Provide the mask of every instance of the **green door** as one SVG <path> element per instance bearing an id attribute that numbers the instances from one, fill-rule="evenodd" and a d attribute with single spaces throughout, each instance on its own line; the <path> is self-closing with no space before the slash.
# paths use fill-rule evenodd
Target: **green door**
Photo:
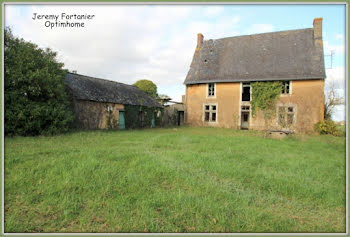
<path id="1" fill-rule="evenodd" d="M 154 112 L 152 117 L 151 124 L 151 128 L 155 127 L 155 114 Z"/>
<path id="2" fill-rule="evenodd" d="M 119 111 L 119 120 L 118 129 L 123 130 L 121 129 L 125 129 L 125 122 L 124 111 Z"/>

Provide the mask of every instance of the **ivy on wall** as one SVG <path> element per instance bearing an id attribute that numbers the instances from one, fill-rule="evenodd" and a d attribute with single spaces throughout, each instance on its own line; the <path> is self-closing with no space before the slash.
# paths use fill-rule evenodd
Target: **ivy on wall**
<path id="1" fill-rule="evenodd" d="M 150 128 L 152 123 L 152 118 L 156 119 L 155 120 L 155 125 L 158 126 L 160 125 L 160 118 L 157 117 L 157 113 L 163 109 L 152 107 L 148 107 L 140 105 L 125 105 L 125 124 L 127 129 L 144 128 Z"/>
<path id="2" fill-rule="evenodd" d="M 251 104 L 252 108 L 252 115 L 255 116 L 258 109 L 262 110 L 264 114 L 265 119 L 269 119 L 274 112 L 275 110 L 275 106 L 276 102 L 278 99 L 282 89 L 282 82 L 280 81 L 266 81 L 262 82 L 251 82 L 252 94 Z"/>
<path id="3" fill-rule="evenodd" d="M 114 116 L 112 110 L 108 110 L 107 108 L 107 113 L 106 111 L 107 115 L 106 117 L 107 119 L 107 129 L 116 129 L 117 127 L 117 121 L 116 121 Z M 108 108 L 108 106 L 106 107 Z"/>

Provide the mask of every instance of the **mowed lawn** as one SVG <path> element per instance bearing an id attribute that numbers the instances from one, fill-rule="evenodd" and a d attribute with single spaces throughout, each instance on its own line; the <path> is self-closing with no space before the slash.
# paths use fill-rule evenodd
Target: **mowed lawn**
<path id="1" fill-rule="evenodd" d="M 283 140 L 265 139 L 262 132 L 232 130 L 232 129 L 182 127 L 175 129 L 153 129 L 109 132 L 103 131 L 78 132 L 52 137 L 27 137 L 5 138 L 5 232 L 223 232 L 345 232 L 345 138 L 328 136 L 307 136 L 291 137 Z"/>

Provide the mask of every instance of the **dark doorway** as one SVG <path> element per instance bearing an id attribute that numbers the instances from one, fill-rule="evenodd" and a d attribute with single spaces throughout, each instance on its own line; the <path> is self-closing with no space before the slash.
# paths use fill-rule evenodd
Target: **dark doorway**
<path id="1" fill-rule="evenodd" d="M 139 111 L 138 117 L 139 125 L 142 129 L 144 127 L 145 113 L 144 111 Z"/>
<path id="2" fill-rule="evenodd" d="M 249 126 L 249 112 L 242 112 L 241 115 L 241 129 L 248 130 Z"/>
<path id="3" fill-rule="evenodd" d="M 250 101 L 250 83 L 243 83 L 242 86 L 242 101 Z"/>
<path id="4" fill-rule="evenodd" d="M 178 111 L 178 126 L 179 126 L 183 125 L 184 121 L 184 111 Z"/>

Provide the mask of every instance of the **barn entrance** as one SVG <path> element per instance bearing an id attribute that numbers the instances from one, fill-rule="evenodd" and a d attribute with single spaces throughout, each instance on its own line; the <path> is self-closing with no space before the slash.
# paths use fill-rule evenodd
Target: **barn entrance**
<path id="1" fill-rule="evenodd" d="M 124 111 L 119 111 L 119 118 L 118 129 L 122 130 L 125 129 L 125 122 Z"/>

